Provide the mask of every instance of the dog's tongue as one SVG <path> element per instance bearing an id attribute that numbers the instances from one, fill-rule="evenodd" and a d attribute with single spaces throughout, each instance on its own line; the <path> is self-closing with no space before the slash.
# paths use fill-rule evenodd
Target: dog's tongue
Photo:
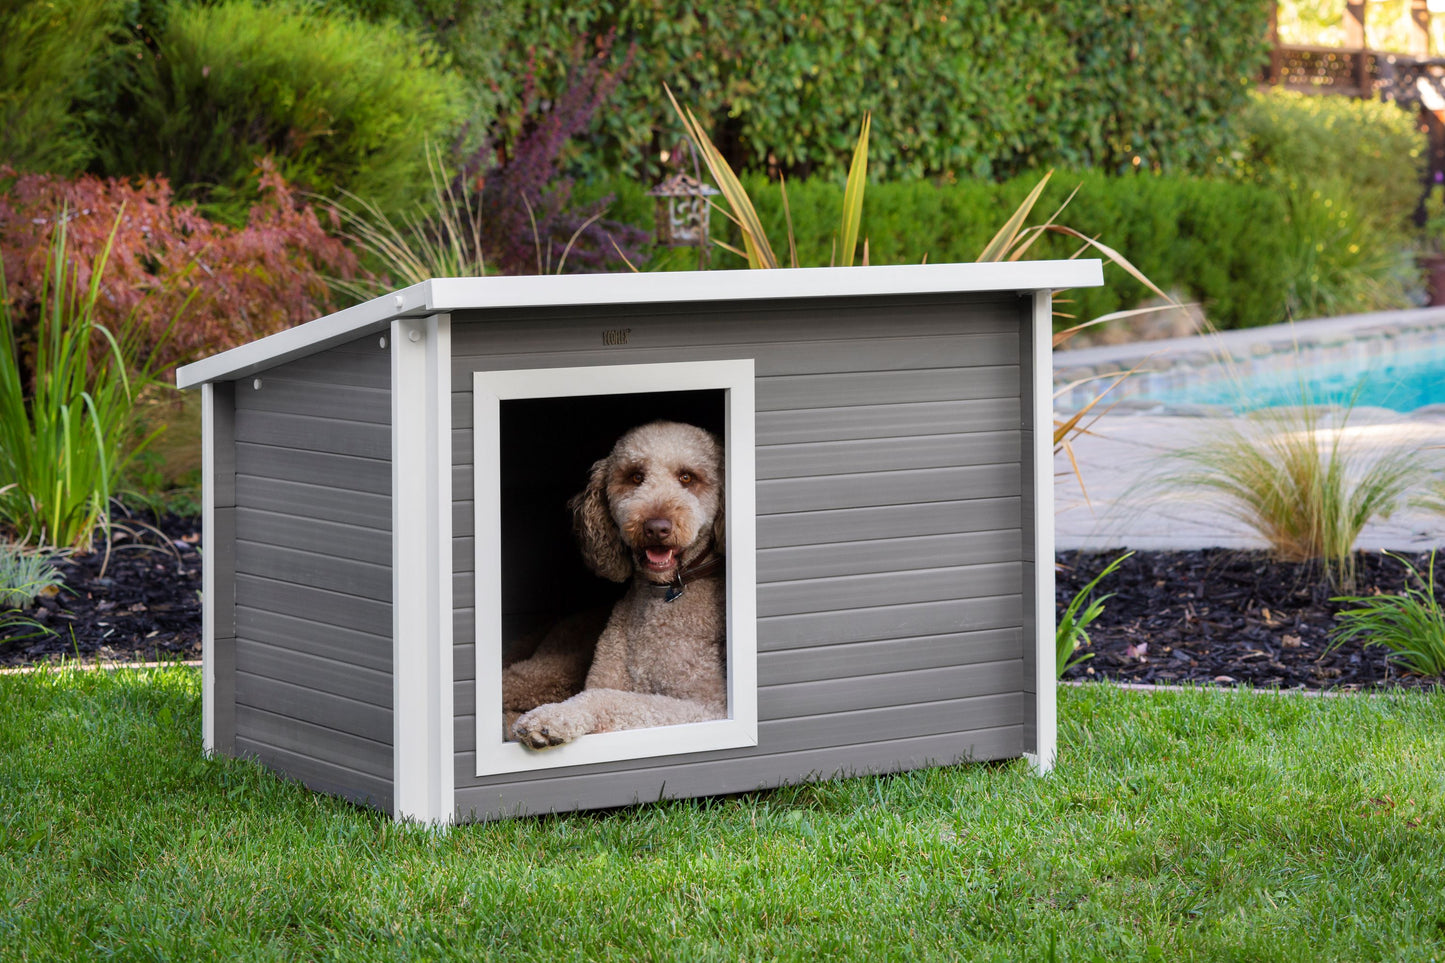
<path id="1" fill-rule="evenodd" d="M 662 547 L 647 547 L 645 553 L 649 564 L 659 568 L 667 566 L 671 561 L 674 553 L 674 549 Z"/>

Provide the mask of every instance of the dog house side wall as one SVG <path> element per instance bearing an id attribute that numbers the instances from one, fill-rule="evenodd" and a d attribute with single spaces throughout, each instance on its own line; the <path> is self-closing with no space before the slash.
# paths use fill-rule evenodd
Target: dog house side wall
<path id="1" fill-rule="evenodd" d="M 270 369 L 229 386 L 234 395 L 234 675 L 235 753 L 252 757 L 316 789 L 389 810 L 393 800 L 391 359 L 389 350 L 373 335 Z"/>
<path id="2" fill-rule="evenodd" d="M 457 812 L 459 819 L 615 805 L 651 798 L 737 791 L 844 772 L 891 771 L 934 763 L 1013 757 L 1033 750 L 1031 660 L 1025 662 L 1025 579 L 1031 570 L 1021 506 L 1034 473 L 1025 474 L 1024 392 L 1033 388 L 1019 368 L 1034 362 L 1025 330 L 1034 322 L 1034 300 L 1012 293 L 636 307 L 595 307 L 452 315 L 456 762 Z M 473 557 L 471 383 L 473 371 L 737 359 L 756 360 L 759 745 L 754 748 L 650 758 L 504 776 L 475 776 Z"/>

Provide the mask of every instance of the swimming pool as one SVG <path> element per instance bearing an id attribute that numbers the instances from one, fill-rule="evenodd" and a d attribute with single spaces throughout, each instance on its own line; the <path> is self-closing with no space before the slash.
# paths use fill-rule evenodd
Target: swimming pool
<path id="1" fill-rule="evenodd" d="M 1158 401 L 1168 406 L 1189 405 L 1227 406 L 1237 412 L 1284 405 L 1311 404 L 1352 404 L 1409 412 L 1430 405 L 1445 404 L 1445 343 L 1373 357 L 1345 357 L 1326 362 L 1310 363 L 1307 353 L 1296 365 L 1265 364 L 1248 367 L 1221 364 L 1219 376 L 1162 390 L 1140 392 L 1136 397 Z"/>
<path id="2" fill-rule="evenodd" d="M 1077 411 L 1087 405 L 1122 371 L 1133 373 L 1108 392 L 1104 404 L 1117 413 L 1201 414 L 1303 404 L 1351 404 L 1409 413 L 1427 409 L 1431 416 L 1445 411 L 1445 307 L 1395 310 L 1150 342 L 1144 341 L 1057 351 L 1054 355 L 1054 395 L 1056 412 Z"/>

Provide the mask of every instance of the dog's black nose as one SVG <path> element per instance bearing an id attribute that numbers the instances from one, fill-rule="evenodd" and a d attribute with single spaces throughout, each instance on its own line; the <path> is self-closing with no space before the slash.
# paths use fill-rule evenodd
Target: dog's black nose
<path id="1" fill-rule="evenodd" d="M 654 518 L 646 521 L 643 526 L 645 534 L 650 538 L 658 540 L 664 540 L 670 537 L 672 530 L 671 522 L 663 518 Z"/>

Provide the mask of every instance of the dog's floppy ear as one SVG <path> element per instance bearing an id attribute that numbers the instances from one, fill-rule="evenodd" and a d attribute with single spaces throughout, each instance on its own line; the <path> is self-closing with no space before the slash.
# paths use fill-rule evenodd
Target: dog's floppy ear
<path id="1" fill-rule="evenodd" d="M 584 561 L 599 576 L 617 582 L 626 582 L 632 573 L 630 552 L 618 532 L 609 510 L 606 493 L 609 459 L 604 458 L 593 463 L 587 487 L 568 502 L 573 514 L 573 525 Z"/>
<path id="2" fill-rule="evenodd" d="M 719 479 L 719 487 L 717 493 L 717 507 L 712 526 L 712 531 L 714 550 L 721 554 L 726 554 L 727 547 L 726 540 L 726 525 L 725 516 L 726 490 L 723 478 L 720 472 Z"/>

